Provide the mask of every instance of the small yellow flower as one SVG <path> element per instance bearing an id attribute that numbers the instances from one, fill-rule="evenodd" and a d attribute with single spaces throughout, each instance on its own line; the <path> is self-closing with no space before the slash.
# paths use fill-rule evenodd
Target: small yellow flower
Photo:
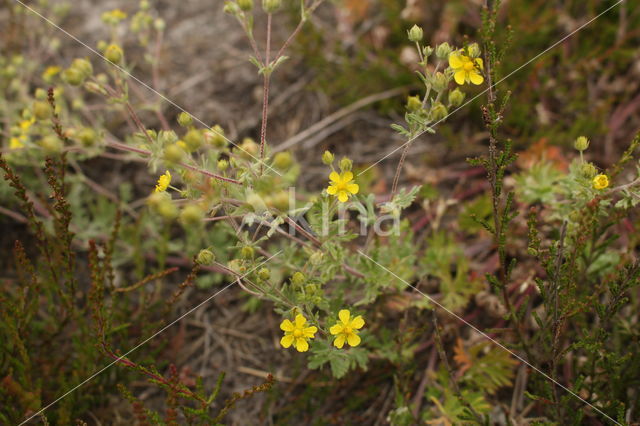
<path id="1" fill-rule="evenodd" d="M 20 149 L 24 147 L 24 144 L 22 140 L 21 142 L 21 139 L 17 137 L 13 137 L 10 139 L 9 148 L 13 150 L 16 149 Z"/>
<path id="2" fill-rule="evenodd" d="M 19 127 L 20 129 L 23 133 L 27 133 L 32 125 L 35 123 L 35 118 L 33 118 L 29 120 L 24 120 L 19 123 Z"/>
<path id="3" fill-rule="evenodd" d="M 327 191 L 328 194 L 337 196 L 338 200 L 343 203 L 346 202 L 351 194 L 357 194 L 359 190 L 359 185 L 351 182 L 354 177 L 352 171 L 341 172 L 340 174 L 334 171 L 328 176 L 332 183 L 328 186 Z"/>
<path id="4" fill-rule="evenodd" d="M 350 311 L 345 309 L 339 311 L 339 321 L 330 328 L 330 334 L 335 335 L 334 346 L 341 349 L 346 341 L 351 347 L 359 346 L 361 339 L 356 332 L 365 325 L 365 320 L 359 315 L 352 319 L 350 317 Z"/>
<path id="5" fill-rule="evenodd" d="M 155 192 L 163 192 L 167 189 L 171 182 L 171 175 L 169 171 L 166 171 L 165 174 L 161 175 L 158 180 L 155 188 Z"/>
<path id="6" fill-rule="evenodd" d="M 120 9 L 114 9 L 110 11 L 104 12 L 101 16 L 102 21 L 108 24 L 115 25 L 127 18 L 127 14 Z"/>
<path id="7" fill-rule="evenodd" d="M 472 58 L 463 54 L 461 50 L 453 52 L 449 55 L 449 65 L 454 72 L 454 78 L 457 84 L 460 85 L 470 82 L 476 85 L 481 85 L 484 79 L 481 73 L 483 69 L 483 62 L 481 58 Z"/>
<path id="8" fill-rule="evenodd" d="M 599 174 L 593 178 L 592 185 L 593 183 L 593 188 L 598 190 L 607 188 L 609 185 L 609 180 L 606 174 Z"/>
<path id="9" fill-rule="evenodd" d="M 306 319 L 302 314 L 297 314 L 293 322 L 287 319 L 284 320 L 280 325 L 281 330 L 285 332 L 280 342 L 280 343 L 284 348 L 288 348 L 293 344 L 299 352 L 306 352 L 309 348 L 308 340 L 312 339 L 317 331 L 317 327 L 314 326 L 306 327 Z"/>
<path id="10" fill-rule="evenodd" d="M 61 67 L 57 66 L 50 66 L 45 69 L 45 70 L 42 75 L 43 80 L 47 82 L 51 82 L 52 78 L 58 74 L 62 71 Z"/>

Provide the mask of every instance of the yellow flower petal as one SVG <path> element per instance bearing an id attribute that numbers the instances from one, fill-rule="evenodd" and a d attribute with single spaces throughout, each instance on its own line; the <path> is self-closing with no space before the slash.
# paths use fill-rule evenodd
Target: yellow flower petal
<path id="1" fill-rule="evenodd" d="M 350 333 L 347 337 L 347 341 L 350 346 L 353 347 L 360 345 L 361 339 L 358 335 L 354 333 Z"/>
<path id="2" fill-rule="evenodd" d="M 343 347 L 345 342 L 346 338 L 344 334 L 339 334 L 335 339 L 333 345 L 339 349 Z"/>
<path id="3" fill-rule="evenodd" d="M 337 193 L 338 187 L 335 185 L 330 185 L 327 189 L 327 193 L 331 195 L 335 195 Z"/>
<path id="4" fill-rule="evenodd" d="M 458 85 L 462 85 L 465 83 L 466 73 L 464 70 L 460 70 L 456 72 L 455 71 L 454 78 L 455 80 Z"/>
<path id="5" fill-rule="evenodd" d="M 481 70 L 483 70 L 483 62 L 482 58 L 476 58 L 475 61 L 476 66 Z"/>
<path id="6" fill-rule="evenodd" d="M 364 318 L 363 320 L 362 316 L 358 315 L 358 316 L 354 318 L 351 322 L 351 327 L 355 329 L 359 329 L 363 327 L 365 323 Z"/>
<path id="7" fill-rule="evenodd" d="M 331 327 L 330 328 L 330 332 L 332 335 L 336 335 L 342 332 L 343 328 L 343 325 L 339 324 L 336 324 Z"/>
<path id="8" fill-rule="evenodd" d="M 313 326 L 302 329 L 304 330 L 303 331 L 303 336 L 306 338 L 314 338 L 314 336 L 317 331 L 317 327 Z"/>
<path id="9" fill-rule="evenodd" d="M 295 343 L 296 347 L 296 349 L 300 352 L 306 352 L 309 348 L 309 346 L 307 340 L 303 338 L 297 338 Z"/>
<path id="10" fill-rule="evenodd" d="M 458 53 L 451 53 L 449 56 L 449 66 L 454 69 L 461 68 L 463 64 L 462 63 L 460 59 L 460 57 Z"/>
<path id="11" fill-rule="evenodd" d="M 332 182 L 339 183 L 340 181 L 340 175 L 336 172 L 334 171 L 333 170 L 329 176 L 329 178 Z"/>
<path id="12" fill-rule="evenodd" d="M 482 84 L 482 83 L 484 80 L 483 76 L 481 74 L 472 71 L 469 74 L 470 79 L 473 84 L 478 85 Z"/>
<path id="13" fill-rule="evenodd" d="M 344 202 L 348 201 L 348 199 L 349 197 L 347 192 L 345 191 L 340 191 L 338 195 L 338 199 L 339 201 L 344 203 Z"/>
<path id="14" fill-rule="evenodd" d="M 345 183 L 350 181 L 353 180 L 354 175 L 353 174 L 351 171 L 347 171 L 343 173 L 342 177 L 342 181 Z"/>
<path id="15" fill-rule="evenodd" d="M 300 328 L 304 326 L 307 320 L 306 319 L 303 315 L 299 314 L 295 316 L 295 323 L 296 327 Z"/>
<path id="16" fill-rule="evenodd" d="M 345 309 L 341 310 L 340 310 L 338 314 L 340 320 L 346 325 L 348 325 L 350 317 L 350 311 Z"/>
<path id="17" fill-rule="evenodd" d="M 280 324 L 280 329 L 284 331 L 291 332 L 294 330 L 294 326 L 292 322 L 290 320 L 286 319 Z"/>
<path id="18" fill-rule="evenodd" d="M 357 184 L 348 184 L 346 187 L 347 191 L 353 194 L 357 194 L 359 191 L 359 185 Z"/>
<path id="19" fill-rule="evenodd" d="M 280 344 L 285 348 L 289 348 L 292 344 L 294 340 L 294 339 L 293 335 L 287 334 L 281 338 Z"/>

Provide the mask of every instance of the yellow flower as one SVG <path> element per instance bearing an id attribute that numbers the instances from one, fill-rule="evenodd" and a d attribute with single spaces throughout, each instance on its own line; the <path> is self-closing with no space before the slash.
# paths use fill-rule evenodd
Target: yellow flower
<path id="1" fill-rule="evenodd" d="M 359 346 L 361 339 L 357 334 L 357 330 L 363 327 L 365 323 L 364 319 L 359 315 L 352 319 L 350 317 L 350 311 L 345 309 L 339 311 L 339 321 L 329 329 L 332 335 L 336 335 L 334 342 L 334 346 L 341 349 L 346 341 L 351 347 Z"/>
<path id="2" fill-rule="evenodd" d="M 45 70 L 42 75 L 43 80 L 47 82 L 51 82 L 52 78 L 59 73 L 60 73 L 61 69 L 59 66 L 50 66 L 45 69 Z"/>
<path id="3" fill-rule="evenodd" d="M 161 175 L 158 180 L 155 188 L 155 192 L 163 192 L 167 189 L 171 182 L 171 175 L 169 171 L 166 171 L 165 174 Z"/>
<path id="4" fill-rule="evenodd" d="M 317 331 L 317 327 L 313 326 L 307 327 L 305 326 L 307 321 L 303 315 L 297 314 L 293 323 L 286 318 L 280 325 L 280 328 L 285 332 L 280 342 L 280 344 L 285 348 L 289 348 L 293 343 L 298 352 L 303 352 L 307 351 L 309 347 L 308 340 L 314 338 L 314 336 Z"/>
<path id="5" fill-rule="evenodd" d="M 476 85 L 481 85 L 484 79 L 481 73 L 483 69 L 483 62 L 481 58 L 472 58 L 463 54 L 462 51 L 451 52 L 449 56 L 449 65 L 454 72 L 454 78 L 457 84 L 460 85 L 470 82 Z"/>
<path id="6" fill-rule="evenodd" d="M 19 123 L 19 127 L 20 129 L 23 133 L 27 133 L 28 131 L 35 121 L 35 118 L 33 118 L 29 120 L 24 120 Z"/>
<path id="7" fill-rule="evenodd" d="M 609 185 L 609 180 L 606 174 L 599 174 L 593 178 L 592 184 L 594 189 L 598 189 L 598 190 L 607 188 Z"/>
<path id="8" fill-rule="evenodd" d="M 18 138 L 16 137 L 12 137 L 10 140 L 9 148 L 13 150 L 23 148 L 24 146 L 23 142 Z"/>
<path id="9" fill-rule="evenodd" d="M 119 24 L 118 23 L 123 20 L 126 19 L 127 15 L 126 13 L 119 9 L 113 9 L 113 10 L 105 12 L 101 15 L 102 21 L 108 24 L 113 25 Z"/>
<path id="10" fill-rule="evenodd" d="M 327 193 L 331 195 L 336 195 L 340 202 L 346 202 L 351 194 L 357 194 L 359 190 L 359 185 L 352 182 L 354 176 L 352 172 L 348 171 L 339 174 L 333 170 L 329 177 L 332 183 L 327 187 Z"/>

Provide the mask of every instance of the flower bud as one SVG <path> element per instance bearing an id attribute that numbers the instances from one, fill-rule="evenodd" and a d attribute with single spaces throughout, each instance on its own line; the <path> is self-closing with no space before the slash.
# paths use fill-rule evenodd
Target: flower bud
<path id="1" fill-rule="evenodd" d="M 414 112 L 422 108 L 422 101 L 421 101 L 419 96 L 417 95 L 415 96 L 410 96 L 407 98 L 407 102 L 406 107 L 408 111 Z"/>
<path id="2" fill-rule="evenodd" d="M 448 80 L 446 76 L 441 72 L 437 72 L 433 75 L 432 80 L 432 85 L 433 89 L 437 92 L 441 92 L 442 91 L 446 88 L 448 84 Z"/>
<path id="3" fill-rule="evenodd" d="M 180 213 L 180 222 L 185 226 L 192 226 L 196 225 L 201 224 L 205 214 L 204 210 L 200 206 L 196 204 L 191 204 L 184 207 Z"/>
<path id="4" fill-rule="evenodd" d="M 62 72 L 62 77 L 63 81 L 73 86 L 77 86 L 81 85 L 84 81 L 85 77 L 82 71 L 74 67 L 71 67 Z"/>
<path id="5" fill-rule="evenodd" d="M 323 153 L 322 158 L 322 162 L 326 165 L 330 165 L 332 164 L 334 160 L 334 155 L 329 151 L 327 150 Z"/>
<path id="6" fill-rule="evenodd" d="M 46 136 L 41 139 L 39 145 L 43 148 L 45 152 L 49 154 L 54 153 L 59 153 L 63 148 L 63 144 L 61 140 L 55 135 L 51 134 Z"/>
<path id="7" fill-rule="evenodd" d="M 243 246 L 240 253 L 242 258 L 247 259 L 253 259 L 255 255 L 255 251 L 253 247 L 249 246 Z"/>
<path id="8" fill-rule="evenodd" d="M 171 220 L 175 219 L 178 215 L 178 210 L 175 204 L 168 197 L 164 197 L 164 198 L 160 200 L 156 207 L 158 214 L 162 217 L 167 220 Z"/>
<path id="9" fill-rule="evenodd" d="M 203 136 L 201 130 L 193 129 L 188 131 L 185 135 L 183 139 L 187 146 L 189 151 L 195 151 L 199 149 L 202 145 L 203 141 Z"/>
<path id="10" fill-rule="evenodd" d="M 286 190 L 282 190 L 274 194 L 270 201 L 270 204 L 277 209 L 281 211 L 286 211 L 289 207 L 289 194 Z"/>
<path id="11" fill-rule="evenodd" d="M 584 177 L 589 178 L 589 179 L 594 177 L 597 173 L 597 169 L 595 165 L 589 162 L 581 165 L 580 172 Z"/>
<path id="12" fill-rule="evenodd" d="M 51 107 L 49 103 L 45 101 L 35 101 L 33 105 L 33 114 L 36 119 L 40 120 L 44 120 L 50 118 L 52 111 Z"/>
<path id="13" fill-rule="evenodd" d="M 340 167 L 341 171 L 345 172 L 346 171 L 350 171 L 352 168 L 352 160 L 346 157 L 343 157 L 340 162 Z"/>
<path id="14" fill-rule="evenodd" d="M 282 4 L 282 0 L 263 0 L 262 3 L 263 10 L 267 13 L 273 13 L 277 11 L 281 6 Z"/>
<path id="15" fill-rule="evenodd" d="M 423 57 L 426 58 L 427 58 L 433 53 L 434 49 L 430 46 L 424 46 L 423 49 Z"/>
<path id="16" fill-rule="evenodd" d="M 123 51 L 121 47 L 115 44 L 110 44 L 106 49 L 104 53 L 106 59 L 115 64 L 119 64 L 123 57 Z"/>
<path id="17" fill-rule="evenodd" d="M 436 56 L 440 59 L 444 60 L 447 59 L 452 50 L 451 46 L 446 42 L 443 43 L 437 46 L 436 51 Z"/>
<path id="18" fill-rule="evenodd" d="M 201 249 L 196 258 L 196 262 L 201 265 L 211 265 L 215 260 L 215 255 L 211 250 L 207 249 Z"/>
<path id="19" fill-rule="evenodd" d="M 227 1 L 224 6 L 223 11 L 225 13 L 232 15 L 236 15 L 240 14 L 241 10 L 239 6 L 235 3 L 231 1 Z"/>
<path id="20" fill-rule="evenodd" d="M 158 135 L 158 139 L 160 143 L 164 146 L 165 146 L 176 143 L 178 141 L 178 137 L 174 131 L 170 130 L 161 130 Z"/>
<path id="21" fill-rule="evenodd" d="M 589 148 L 590 142 L 587 137 L 583 136 L 579 136 L 574 142 L 574 148 L 579 151 L 582 152 Z"/>
<path id="22" fill-rule="evenodd" d="M 447 109 L 442 103 L 438 102 L 433 105 L 430 111 L 430 116 L 431 120 L 436 121 L 440 121 L 446 118 L 448 114 L 448 110 Z"/>
<path id="23" fill-rule="evenodd" d="M 454 90 L 450 92 L 448 96 L 449 104 L 454 107 L 456 107 L 460 106 L 463 102 L 465 98 L 465 94 L 458 88 L 455 88 Z"/>
<path id="24" fill-rule="evenodd" d="M 253 9 L 254 3 L 253 5 L 253 0 L 237 0 L 237 3 L 240 9 L 245 12 L 251 11 Z"/>
<path id="25" fill-rule="evenodd" d="M 245 159 L 254 158 L 258 153 L 259 145 L 250 138 L 245 138 L 240 146 L 240 150 L 239 155 Z"/>
<path id="26" fill-rule="evenodd" d="M 166 22 L 162 18 L 158 18 L 156 19 L 155 19 L 153 24 L 156 31 L 161 32 L 165 30 L 166 26 Z"/>
<path id="27" fill-rule="evenodd" d="M 227 265 L 228 268 L 235 273 L 239 275 L 242 274 L 246 271 L 246 267 L 243 264 L 242 260 L 238 259 L 234 259 L 230 261 L 229 261 Z"/>
<path id="28" fill-rule="evenodd" d="M 467 47 L 467 51 L 470 57 L 473 58 L 477 58 L 480 56 L 481 52 L 479 45 L 477 43 L 473 43 L 468 46 Z"/>
<path id="29" fill-rule="evenodd" d="M 34 97 L 39 100 L 47 100 L 48 96 L 47 91 L 41 88 L 39 88 L 35 90 Z"/>
<path id="30" fill-rule="evenodd" d="M 97 139 L 97 135 L 94 129 L 87 127 L 80 129 L 77 135 L 77 139 L 79 140 L 82 145 L 86 147 L 93 146 Z"/>
<path id="31" fill-rule="evenodd" d="M 185 127 L 191 126 L 193 122 L 192 118 L 190 114 L 186 112 L 181 112 L 178 116 L 177 120 L 180 126 Z"/>
<path id="32" fill-rule="evenodd" d="M 285 170 L 289 168 L 293 163 L 293 159 L 291 153 L 287 151 L 283 152 L 279 152 L 274 156 L 273 165 L 277 168 L 281 170 Z"/>
<path id="33" fill-rule="evenodd" d="M 168 163 L 176 163 L 180 162 L 183 158 L 185 154 L 184 150 L 177 144 L 172 144 L 166 147 L 163 152 L 163 159 Z"/>
<path id="34" fill-rule="evenodd" d="M 316 251 L 310 256 L 309 260 L 312 265 L 317 266 L 322 262 L 324 255 L 325 254 L 321 251 Z"/>
<path id="35" fill-rule="evenodd" d="M 306 279 L 304 274 L 300 272 L 295 272 L 292 277 L 291 279 L 291 283 L 295 286 L 299 286 L 303 284 L 304 283 Z"/>
<path id="36" fill-rule="evenodd" d="M 217 166 L 218 170 L 223 171 L 227 170 L 229 166 L 229 162 L 225 159 L 220 159 L 217 164 Z"/>
<path id="37" fill-rule="evenodd" d="M 258 277 L 263 280 L 265 281 L 270 279 L 270 271 L 269 269 L 265 267 L 266 268 L 261 268 L 258 272 Z"/>
<path id="38" fill-rule="evenodd" d="M 424 36 L 423 30 L 420 26 L 416 25 L 415 25 L 408 31 L 408 35 L 409 41 L 414 42 L 420 42 L 423 38 L 423 34 Z"/>
<path id="39" fill-rule="evenodd" d="M 259 213 L 263 212 L 268 209 L 265 200 L 258 194 L 254 192 L 250 192 L 246 197 L 246 201 L 252 208 L 254 212 Z"/>
<path id="40" fill-rule="evenodd" d="M 81 58 L 77 58 L 72 61 L 71 67 L 75 68 L 82 72 L 85 78 L 90 77 L 93 73 L 93 68 L 91 63 L 89 60 Z"/>
<path id="41" fill-rule="evenodd" d="M 106 96 L 108 95 L 107 91 L 99 84 L 92 81 L 89 81 L 85 83 L 84 87 L 88 92 L 101 95 Z"/>

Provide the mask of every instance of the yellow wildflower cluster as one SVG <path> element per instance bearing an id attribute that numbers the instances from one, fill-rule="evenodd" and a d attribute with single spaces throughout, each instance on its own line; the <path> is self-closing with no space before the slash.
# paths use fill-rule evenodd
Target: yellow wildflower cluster
<path id="1" fill-rule="evenodd" d="M 297 314 L 293 322 L 287 319 L 280 324 L 280 328 L 284 331 L 284 335 L 279 343 L 285 348 L 293 346 L 300 352 L 304 352 L 308 350 L 309 346 L 309 340 L 315 338 L 315 333 L 319 330 L 314 326 L 307 326 L 307 319 L 301 314 Z M 361 338 L 358 334 L 358 330 L 362 328 L 365 322 L 361 315 L 351 318 L 350 310 L 344 309 L 339 311 L 338 315 L 339 319 L 330 329 L 330 333 L 335 336 L 333 344 L 340 349 L 347 343 L 352 347 L 358 346 L 361 342 Z"/>
<path id="2" fill-rule="evenodd" d="M 29 131 L 31 127 L 34 123 L 36 119 L 32 118 L 28 120 L 23 120 L 17 125 L 18 134 L 10 138 L 9 145 L 9 149 L 19 149 L 23 148 L 28 139 Z"/>
<path id="3" fill-rule="evenodd" d="M 155 188 L 155 192 L 164 192 L 168 188 L 171 183 L 172 176 L 171 175 L 169 171 L 166 171 L 165 174 L 161 175 L 158 180 Z"/>

